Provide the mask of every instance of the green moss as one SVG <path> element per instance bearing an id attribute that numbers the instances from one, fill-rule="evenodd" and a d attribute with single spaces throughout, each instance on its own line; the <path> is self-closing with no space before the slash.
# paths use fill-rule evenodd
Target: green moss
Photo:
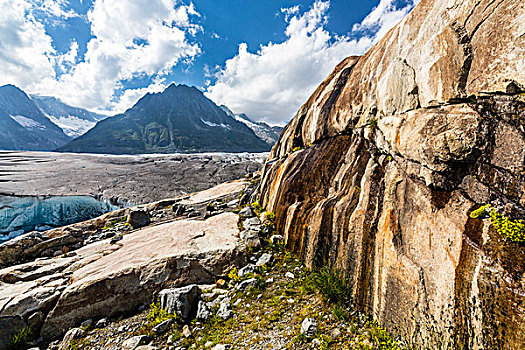
<path id="1" fill-rule="evenodd" d="M 297 146 L 299 147 L 295 147 L 292 149 L 292 153 L 295 153 L 296 152 L 304 149 L 304 147 Z"/>
<path id="2" fill-rule="evenodd" d="M 471 212 L 469 216 L 474 219 L 487 217 L 488 216 L 488 212 L 490 208 L 490 205 L 485 205 Z"/>

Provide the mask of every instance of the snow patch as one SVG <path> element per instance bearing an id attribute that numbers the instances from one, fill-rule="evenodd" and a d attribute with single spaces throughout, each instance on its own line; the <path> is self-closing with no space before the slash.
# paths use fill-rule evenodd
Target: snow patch
<path id="1" fill-rule="evenodd" d="M 14 115 L 16 116 L 11 115 L 10 117 L 23 127 L 27 129 L 36 129 L 45 130 L 46 128 L 45 126 L 30 118 L 20 115 Z"/>
<path id="2" fill-rule="evenodd" d="M 238 121 L 243 123 L 249 127 L 253 129 L 256 128 L 260 128 L 260 126 L 245 119 L 238 115 L 234 115 L 234 118 Z"/>
<path id="3" fill-rule="evenodd" d="M 96 122 L 91 121 L 74 116 L 70 115 L 66 117 L 57 117 L 47 114 L 46 115 L 51 121 L 62 129 L 66 135 L 73 137 L 77 137 L 82 135 L 88 131 L 96 125 Z"/>
<path id="4" fill-rule="evenodd" d="M 209 126 L 214 127 L 221 127 L 226 129 L 231 130 L 231 127 L 225 124 L 221 123 L 222 124 L 218 124 L 208 121 L 206 121 L 202 119 L 200 119 L 203 123 Z"/>

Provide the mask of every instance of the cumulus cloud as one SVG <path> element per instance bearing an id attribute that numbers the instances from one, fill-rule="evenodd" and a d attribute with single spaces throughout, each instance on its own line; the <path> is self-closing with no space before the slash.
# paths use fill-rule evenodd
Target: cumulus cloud
<path id="1" fill-rule="evenodd" d="M 43 24 L 34 18 L 38 13 L 46 23 L 75 16 L 65 6 L 66 0 L 5 0 L 0 3 L 0 63 L 0 84 L 13 83 L 32 93 L 56 96 L 69 104 L 100 111 L 119 112 L 128 108 L 122 101 L 132 101 L 137 93 L 158 90 L 162 80 L 177 64 L 189 62 L 202 51 L 192 39 L 202 28 L 192 22 L 192 18 L 199 16 L 192 3 L 182 5 L 176 0 L 96 0 L 84 19 L 90 24 L 93 37 L 88 41 L 84 57 L 78 57 L 79 45 L 75 40 L 71 42 L 67 53 L 57 53 L 52 44 L 52 39 L 46 32 Z M 122 92 L 126 82 L 137 78 L 153 79 L 148 87 Z"/>
<path id="2" fill-rule="evenodd" d="M 125 92 L 122 96 L 116 94 L 122 87 L 124 82 L 139 77 L 161 77 L 170 73 L 174 66 L 184 60 L 194 58 L 200 51 L 198 44 L 189 42 L 189 38 L 202 28 L 191 22 L 191 16 L 198 15 L 192 4 L 175 6 L 172 0 L 97 0 L 87 16 L 94 36 L 87 44 L 87 51 L 82 62 L 78 63 L 68 74 L 64 74 L 56 81 L 47 81 L 43 88 L 53 90 L 64 100 L 72 104 L 99 110 L 103 107 L 115 113 L 127 109 L 120 99 L 130 100 L 134 91 Z M 154 82 L 145 90 L 134 90 L 137 91 L 157 91 L 158 83 Z"/>
<path id="3" fill-rule="evenodd" d="M 17 0 L 2 0 L 0 6 L 0 85 L 11 83 L 31 89 L 39 82 L 50 77 L 55 78 L 55 66 L 56 52 L 52 45 L 52 39 L 46 34 L 44 26 L 30 13 L 33 5 L 31 3 Z"/>
<path id="4" fill-rule="evenodd" d="M 215 80 L 207 89 L 206 95 L 219 104 L 224 104 L 237 113 L 245 113 L 254 118 L 276 124 L 282 124 L 288 121 L 318 85 L 341 60 L 350 55 L 362 54 L 369 48 L 400 20 L 412 8 L 413 3 L 398 9 L 391 0 L 381 0 L 379 5 L 359 24 L 354 27 L 353 32 L 367 32 L 360 35 L 333 36 L 324 28 L 328 20 L 327 13 L 330 5 L 329 1 L 317 0 L 309 10 L 301 14 L 297 7 L 281 10 L 288 24 L 285 32 L 287 39 L 281 43 L 271 43 L 260 46 L 256 52 L 250 53 L 246 43 L 240 44 L 236 56 L 228 60 L 215 74 Z"/>

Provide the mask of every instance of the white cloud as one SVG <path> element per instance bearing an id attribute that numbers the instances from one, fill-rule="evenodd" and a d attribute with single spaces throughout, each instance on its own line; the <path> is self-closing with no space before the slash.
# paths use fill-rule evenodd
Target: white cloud
<path id="1" fill-rule="evenodd" d="M 38 82 L 51 77 L 55 77 L 55 64 L 56 52 L 52 45 L 52 40 L 46 33 L 43 25 L 36 20 L 29 12 L 33 8 L 30 3 L 17 0 L 1 0 L 0 6 L 0 85 L 12 83 L 32 90 Z"/>
<path id="2" fill-rule="evenodd" d="M 399 10 L 392 4 L 392 0 L 381 0 L 379 5 L 356 27 L 354 31 L 370 30 L 358 39 L 352 39 L 348 36 L 333 36 L 324 27 L 328 19 L 327 14 L 330 2 L 317 0 L 309 10 L 300 15 L 298 6 L 282 10 L 288 25 L 285 32 L 287 39 L 281 43 L 270 43 L 262 46 L 254 53 L 249 52 L 246 44 L 240 44 L 237 55 L 226 62 L 215 75 L 216 81 L 207 88 L 207 96 L 219 104 L 225 104 L 236 113 L 245 113 L 255 119 L 280 124 L 287 122 L 319 84 L 340 61 L 350 55 L 362 54 L 399 21 L 411 9 L 411 4 Z"/>
<path id="3" fill-rule="evenodd" d="M 408 5 L 404 7 L 398 8 L 395 3 L 395 0 L 380 0 L 380 2 L 365 18 L 361 23 L 358 23 L 353 26 L 353 32 L 374 31 L 376 37 L 381 38 L 394 26 L 403 18 L 407 15 L 411 8 L 419 3 L 420 0 L 414 0 Z"/>
<path id="4" fill-rule="evenodd" d="M 76 65 L 69 73 L 61 76 L 58 81 L 48 81 L 43 85 L 43 89 L 51 89 L 66 102 L 76 105 L 99 110 L 108 108 L 112 112 L 121 112 L 130 106 L 124 106 L 123 101 L 131 99 L 137 91 L 154 91 L 159 88 L 157 83 L 153 83 L 147 88 L 125 92 L 120 98 L 114 95 L 122 86 L 123 81 L 143 76 L 165 76 L 179 63 L 200 53 L 199 45 L 188 42 L 188 37 L 201 30 L 200 26 L 191 23 L 190 17 L 197 14 L 192 4 L 175 6 L 173 0 L 97 0 L 92 9 L 88 13 L 88 17 L 94 37 L 88 42 L 84 60 Z"/>
<path id="5" fill-rule="evenodd" d="M 181 63 L 188 64 L 200 51 L 199 45 L 190 41 L 202 28 L 192 22 L 192 17 L 199 16 L 192 3 L 183 6 L 178 0 L 96 0 L 86 17 L 94 37 L 87 43 L 87 50 L 83 57 L 78 57 L 79 46 L 76 41 L 71 41 L 69 51 L 63 54 L 57 53 L 52 44 L 52 39 L 46 32 L 42 23 L 35 19 L 36 14 L 51 22 L 75 16 L 65 8 L 66 0 L 0 0 L 0 84 L 12 83 L 31 93 L 55 96 L 70 104 L 100 111 L 119 112 L 127 108 L 123 101 L 131 101 L 137 93 L 158 90 L 163 77 L 170 73 L 174 66 Z M 125 81 L 138 77 L 157 78 L 147 88 L 131 90 L 123 94 L 119 93 Z"/>

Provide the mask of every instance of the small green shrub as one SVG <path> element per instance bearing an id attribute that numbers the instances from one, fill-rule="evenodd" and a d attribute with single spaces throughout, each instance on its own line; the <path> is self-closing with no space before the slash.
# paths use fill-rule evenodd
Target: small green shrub
<path id="1" fill-rule="evenodd" d="M 151 330 L 157 325 L 165 321 L 170 319 L 174 321 L 179 321 L 180 317 L 175 313 L 171 313 L 167 312 L 164 308 L 160 307 L 160 303 L 152 303 L 150 306 L 150 310 L 147 316 L 147 323 L 141 328 L 140 333 L 145 334 L 150 336 L 154 336 Z"/>
<path id="2" fill-rule="evenodd" d="M 471 212 L 469 216 L 472 218 L 483 218 L 489 216 L 492 224 L 495 228 L 496 232 L 505 238 L 513 242 L 520 243 L 525 242 L 525 225 L 523 220 L 513 220 L 498 212 L 491 207 L 489 203 Z"/>
<path id="3" fill-rule="evenodd" d="M 228 278 L 232 281 L 236 281 L 234 282 L 240 281 L 240 278 L 238 274 L 238 270 L 235 266 L 228 274 Z"/>
<path id="4" fill-rule="evenodd" d="M 402 349 L 399 345 L 397 341 L 393 339 L 391 335 L 375 321 L 369 325 L 370 327 L 368 333 L 369 341 L 375 346 L 369 349 L 388 350 L 400 350 Z M 363 348 L 367 350 L 367 347 Z"/>
<path id="5" fill-rule="evenodd" d="M 352 290 L 350 281 L 341 277 L 326 266 L 319 270 L 310 274 L 307 278 L 306 283 L 312 287 L 318 292 L 320 293 L 323 298 L 328 304 L 341 305 L 350 305 L 352 299 L 351 294 Z"/>
<path id="6" fill-rule="evenodd" d="M 525 225 L 522 220 L 512 220 L 502 214 L 499 213 L 492 209 L 489 213 L 492 225 L 493 225 L 498 233 L 507 239 L 513 242 L 525 242 Z"/>
<path id="7" fill-rule="evenodd" d="M 254 201 L 252 204 L 252 207 L 256 215 L 259 216 L 264 209 L 258 201 Z"/>
<path id="8" fill-rule="evenodd" d="M 292 150 L 292 153 L 294 153 L 303 149 L 305 148 L 299 146 L 298 147 L 294 147 Z"/>
<path id="9" fill-rule="evenodd" d="M 6 350 L 24 350 L 28 348 L 28 343 L 31 339 L 32 335 L 31 329 L 28 325 L 19 330 L 12 338 L 10 343 L 6 346 Z"/>
<path id="10" fill-rule="evenodd" d="M 490 205 L 485 205 L 471 212 L 469 216 L 474 219 L 487 217 L 486 216 L 488 215 L 490 209 Z"/>

